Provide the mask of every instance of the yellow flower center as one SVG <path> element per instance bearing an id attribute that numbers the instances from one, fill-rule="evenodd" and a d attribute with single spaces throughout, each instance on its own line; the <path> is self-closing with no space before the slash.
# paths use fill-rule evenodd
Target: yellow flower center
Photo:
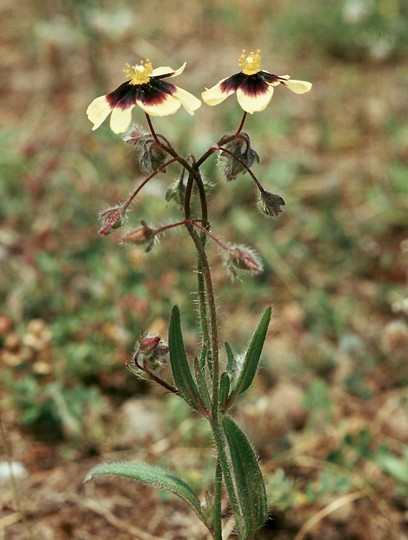
<path id="1" fill-rule="evenodd" d="M 125 67 L 124 71 L 126 78 L 130 79 L 129 83 L 133 85 L 139 85 L 148 83 L 151 75 L 153 71 L 153 67 L 149 59 L 145 61 L 142 60 L 140 64 L 137 64 L 132 66 L 127 63 Z"/>
<path id="2" fill-rule="evenodd" d="M 245 50 L 243 50 L 241 55 L 239 59 L 238 65 L 242 68 L 242 72 L 247 75 L 252 75 L 258 73 L 260 70 L 261 56 L 259 48 L 256 52 L 251 52 L 247 56 Z"/>

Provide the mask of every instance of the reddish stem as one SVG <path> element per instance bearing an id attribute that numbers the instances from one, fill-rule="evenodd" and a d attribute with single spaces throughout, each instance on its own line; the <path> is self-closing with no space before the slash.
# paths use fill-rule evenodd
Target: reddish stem
<path id="1" fill-rule="evenodd" d="M 145 185 L 161 171 L 167 167 L 171 164 L 177 161 L 176 158 L 173 158 L 163 164 L 159 167 L 140 184 L 136 190 L 135 190 L 124 204 L 122 209 L 126 210 L 137 195 Z"/>

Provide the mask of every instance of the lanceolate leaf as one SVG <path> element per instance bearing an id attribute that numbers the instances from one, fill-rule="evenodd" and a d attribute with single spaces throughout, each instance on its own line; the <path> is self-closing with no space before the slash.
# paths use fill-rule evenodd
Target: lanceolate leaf
<path id="1" fill-rule="evenodd" d="M 178 307 L 174 306 L 172 311 L 169 328 L 169 341 L 170 361 L 174 379 L 176 386 L 184 400 L 194 409 L 203 411 L 205 408 L 202 402 L 196 385 L 190 370 L 186 355 L 181 331 L 180 318 L 180 312 Z"/>
<path id="2" fill-rule="evenodd" d="M 135 480 L 143 484 L 166 490 L 176 495 L 190 505 L 203 523 L 207 525 L 203 511 L 199 500 L 190 487 L 182 480 L 178 477 L 159 467 L 143 463 L 133 462 L 113 462 L 99 465 L 91 469 L 88 473 L 84 481 L 86 482 L 103 475 L 112 475 L 124 477 Z"/>
<path id="3" fill-rule="evenodd" d="M 223 409 L 227 400 L 230 388 L 230 377 L 228 373 L 227 372 L 223 372 L 220 379 L 220 387 L 219 398 L 221 405 Z"/>
<path id="4" fill-rule="evenodd" d="M 225 417 L 223 421 L 223 425 L 230 453 L 234 477 L 237 490 L 237 495 L 246 527 L 246 533 L 245 538 L 250 538 L 258 528 L 262 526 L 265 521 L 267 514 L 267 502 L 264 482 L 256 455 L 246 436 L 230 417 Z"/>
<path id="5" fill-rule="evenodd" d="M 227 356 L 227 370 L 230 375 L 232 375 L 234 366 L 234 356 L 231 348 L 227 341 L 226 343 L 225 341 L 225 345 Z"/>
<path id="6" fill-rule="evenodd" d="M 228 401 L 228 405 L 231 406 L 237 396 L 249 388 L 257 371 L 258 366 L 270 319 L 271 315 L 271 308 L 268 308 L 264 313 L 252 337 L 243 362 L 242 368 L 235 384 L 232 390 Z"/>
<path id="7" fill-rule="evenodd" d="M 194 363 L 194 369 L 196 377 L 197 385 L 198 390 L 200 394 L 201 400 L 205 405 L 206 410 L 211 411 L 211 400 L 209 392 L 207 386 L 205 376 L 205 367 L 198 358 L 195 358 Z"/>

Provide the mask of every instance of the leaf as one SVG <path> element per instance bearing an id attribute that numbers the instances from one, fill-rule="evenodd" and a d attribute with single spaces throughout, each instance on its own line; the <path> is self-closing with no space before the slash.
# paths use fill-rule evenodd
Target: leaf
<path id="1" fill-rule="evenodd" d="M 194 363 L 194 369 L 196 377 L 198 392 L 199 390 L 201 400 L 205 405 L 206 410 L 211 410 L 211 400 L 209 392 L 207 386 L 205 376 L 205 367 L 201 361 L 197 358 L 195 358 Z"/>
<path id="2" fill-rule="evenodd" d="M 237 494 L 242 513 L 246 527 L 246 533 L 245 538 L 250 538 L 265 522 L 267 515 L 267 502 L 264 482 L 257 458 L 253 449 L 246 436 L 230 417 L 224 417 L 223 421 L 223 425 L 230 453 L 235 481 Z"/>
<path id="3" fill-rule="evenodd" d="M 96 477 L 106 475 L 111 475 L 123 477 L 138 481 L 142 484 L 151 486 L 168 491 L 178 496 L 192 508 L 203 523 L 207 525 L 201 504 L 198 498 L 189 486 L 181 479 L 162 468 L 143 463 L 135 462 L 113 462 L 99 465 L 91 469 L 88 473 L 84 481 L 85 482 L 92 480 Z"/>
<path id="4" fill-rule="evenodd" d="M 220 404 L 221 402 L 221 407 L 224 408 L 227 401 L 230 388 L 230 377 L 228 373 L 224 371 L 221 375 L 220 381 L 219 400 Z"/>
<path id="5" fill-rule="evenodd" d="M 248 389 L 252 382 L 256 373 L 258 366 L 270 319 L 271 315 L 271 308 L 268 308 L 264 313 L 252 337 L 243 362 L 242 368 L 229 397 L 228 406 L 232 405 L 238 395 Z"/>
<path id="6" fill-rule="evenodd" d="M 200 395 L 195 382 L 192 376 L 185 351 L 181 330 L 180 317 L 180 312 L 178 307 L 174 305 L 171 315 L 169 329 L 169 343 L 170 361 L 174 379 L 176 386 L 182 397 L 190 406 L 196 410 L 205 411 L 205 407 L 202 402 Z"/>
<path id="7" fill-rule="evenodd" d="M 230 346 L 227 341 L 226 343 L 225 341 L 225 347 L 227 355 L 227 369 L 228 373 L 232 376 L 234 365 L 234 355 Z"/>
<path id="8" fill-rule="evenodd" d="M 388 453 L 380 453 L 376 458 L 376 462 L 389 474 L 398 480 L 403 482 L 408 483 L 408 461 L 403 459 L 398 458 Z"/>

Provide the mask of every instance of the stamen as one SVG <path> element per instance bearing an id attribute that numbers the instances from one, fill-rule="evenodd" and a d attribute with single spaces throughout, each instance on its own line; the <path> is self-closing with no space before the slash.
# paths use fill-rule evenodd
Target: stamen
<path id="1" fill-rule="evenodd" d="M 140 64 L 132 65 L 126 63 L 124 71 L 126 78 L 130 79 L 129 83 L 133 85 L 139 85 L 148 83 L 151 75 L 153 71 L 153 67 L 149 59 L 147 59 L 144 61 L 142 60 Z"/>
<path id="2" fill-rule="evenodd" d="M 247 55 L 244 49 L 239 59 L 238 65 L 242 68 L 242 72 L 247 75 L 252 75 L 258 73 L 260 70 L 261 56 L 259 48 L 256 52 L 251 51 L 249 55 Z"/>

